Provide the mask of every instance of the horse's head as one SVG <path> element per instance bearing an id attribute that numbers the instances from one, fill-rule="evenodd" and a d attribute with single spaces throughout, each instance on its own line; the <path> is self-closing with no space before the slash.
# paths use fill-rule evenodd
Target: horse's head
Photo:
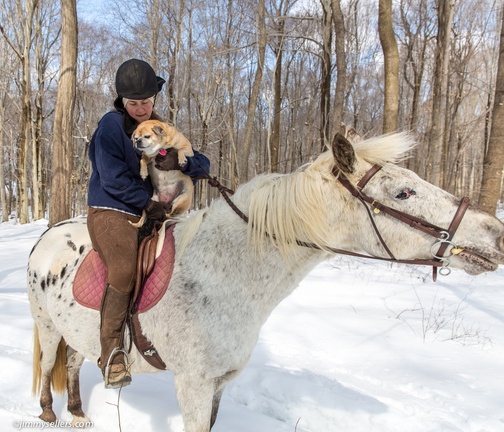
<path id="1" fill-rule="evenodd" d="M 390 258 L 391 253 L 397 260 L 422 260 L 431 259 L 438 253 L 440 241 L 446 243 L 445 264 L 464 269 L 467 273 L 472 274 L 495 270 L 499 264 L 504 264 L 504 225 L 495 217 L 472 205 L 456 215 L 461 218 L 460 225 L 448 239 L 446 234 L 438 234 L 442 230 L 448 231 L 459 206 L 460 199 L 418 177 L 415 173 L 396 164 L 414 144 L 407 134 L 398 133 L 357 142 L 352 145 L 344 136 L 336 134 L 330 150 L 321 155 L 304 173 L 314 178 L 320 177 L 321 192 L 326 198 L 326 246 L 356 252 L 363 252 L 377 257 Z M 416 222 L 404 221 L 394 216 L 395 211 L 426 222 L 426 229 L 415 229 Z M 366 201 L 354 195 L 361 193 L 366 196 Z M 391 212 L 381 211 L 380 206 L 390 208 Z M 347 179 L 348 188 L 342 184 L 341 179 Z M 377 164 L 381 169 L 369 172 Z"/>

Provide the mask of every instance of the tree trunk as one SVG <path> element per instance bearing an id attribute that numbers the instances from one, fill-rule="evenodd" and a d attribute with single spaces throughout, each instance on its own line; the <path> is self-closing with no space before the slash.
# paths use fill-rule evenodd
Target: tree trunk
<path id="1" fill-rule="evenodd" d="M 78 41 L 76 0 L 61 0 L 62 28 L 62 34 L 60 68 L 57 99 L 55 108 L 53 132 L 54 140 L 53 145 L 50 207 L 49 226 L 71 217 L 71 185 L 73 150 L 72 142 L 73 116 L 76 88 L 77 45 Z"/>
<path id="2" fill-rule="evenodd" d="M 392 0 L 379 0 L 379 14 L 378 25 L 379 37 L 384 56 L 384 68 L 385 72 L 384 95 L 383 126 L 383 133 L 387 133 L 396 132 L 398 125 L 399 95 L 399 57 L 398 48 L 393 28 L 392 19 Z"/>
<path id="3" fill-rule="evenodd" d="M 483 177 L 482 182 L 479 201 L 479 205 L 491 214 L 495 214 L 500 195 L 502 183 L 504 160 L 504 54 L 504 12 L 502 12 L 499 57 L 497 74 L 495 88 L 495 95 L 492 113 L 492 119 L 488 149 L 484 159 Z"/>
<path id="4" fill-rule="evenodd" d="M 248 105 L 247 120 L 245 130 L 245 135 L 243 141 L 243 146 L 241 150 L 241 160 L 239 176 L 240 182 L 248 181 L 249 159 L 250 155 L 251 141 L 257 103 L 259 96 L 263 73 L 266 46 L 267 42 L 267 37 L 265 17 L 265 0 L 259 0 L 257 15 L 257 26 L 258 30 L 257 45 L 257 66 L 252 89 Z"/>
<path id="5" fill-rule="evenodd" d="M 274 73 L 274 90 L 273 113 L 272 132 L 270 142 L 270 172 L 279 172 L 279 165 L 280 132 L 281 114 L 282 90 L 282 75 L 283 53 L 283 44 L 285 24 L 285 20 L 281 17 L 279 17 L 275 27 L 276 29 L 276 44 L 273 49 L 276 59 Z"/>
<path id="6" fill-rule="evenodd" d="M 345 29 L 344 18 L 341 7 L 341 0 L 332 0 L 332 12 L 335 36 L 336 71 L 336 85 L 334 98 L 333 119 L 333 127 L 337 129 L 344 120 L 343 110 L 345 99 L 345 92 L 347 80 L 347 62 L 345 50 Z"/>
<path id="7" fill-rule="evenodd" d="M 435 61 L 435 69 L 433 81 L 433 105 L 432 110 L 427 171 L 429 175 L 428 180 L 438 186 L 443 187 L 443 174 L 445 165 L 446 157 L 444 153 L 444 137 L 448 80 L 448 70 L 450 55 L 450 33 L 454 15 L 455 0 L 437 0 L 438 18 L 438 30 Z"/>
<path id="8" fill-rule="evenodd" d="M 332 45 L 332 10 L 331 8 L 332 0 L 320 0 L 322 7 L 322 50 L 321 73 L 320 102 L 320 129 L 321 151 L 324 151 L 328 146 L 330 142 L 330 120 L 329 116 L 330 110 L 330 104 L 332 65 L 331 55 Z"/>
<path id="9" fill-rule="evenodd" d="M 0 125 L 3 125 L 0 128 L 0 205 L 2 212 L 0 222 L 7 222 L 9 217 L 5 188 L 5 180 L 6 176 L 4 166 L 5 168 L 4 151 L 4 131 L 5 105 L 6 93 L 1 95 L 0 104 Z"/>

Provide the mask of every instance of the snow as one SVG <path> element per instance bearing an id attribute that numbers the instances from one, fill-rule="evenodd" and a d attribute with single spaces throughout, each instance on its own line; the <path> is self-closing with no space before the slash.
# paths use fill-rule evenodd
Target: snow
<path id="1" fill-rule="evenodd" d="M 347 257 L 338 257 L 317 267 L 274 312 L 263 328 L 248 367 L 226 388 L 214 432 L 495 432 L 504 431 L 504 267 L 493 273 L 472 277 L 457 269 L 433 283 L 430 268 L 383 263 Z M 45 426 L 37 417 L 40 413 L 38 398 L 31 395 L 32 320 L 30 315 L 26 289 L 26 266 L 29 253 L 39 235 L 46 229 L 47 220 L 24 225 L 9 222 L 0 224 L 0 425 L 1 431 L 40 430 Z M 169 372 L 134 376 L 133 383 L 121 391 L 104 389 L 99 368 L 86 360 L 81 372 L 81 388 L 84 410 L 92 422 L 94 432 L 183 431 L 182 420 L 175 395 L 172 376 Z M 67 430 L 71 416 L 66 410 L 66 396 L 54 395 L 54 409 L 61 422 L 52 429 Z"/>

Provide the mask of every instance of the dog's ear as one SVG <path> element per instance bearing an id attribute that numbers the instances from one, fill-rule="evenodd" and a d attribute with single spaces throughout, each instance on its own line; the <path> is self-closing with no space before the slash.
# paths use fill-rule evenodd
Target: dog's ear
<path id="1" fill-rule="evenodd" d="M 154 133 L 159 136 L 166 136 L 166 134 L 164 130 L 161 126 L 157 125 L 154 125 L 152 130 L 153 130 Z"/>

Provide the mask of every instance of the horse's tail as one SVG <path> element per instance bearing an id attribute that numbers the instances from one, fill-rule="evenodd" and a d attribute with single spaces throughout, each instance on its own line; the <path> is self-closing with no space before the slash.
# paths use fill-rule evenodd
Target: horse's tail
<path id="1" fill-rule="evenodd" d="M 66 389 L 67 374 L 66 367 L 66 348 L 67 348 L 65 340 L 61 337 L 57 350 L 55 362 L 51 374 L 51 382 L 54 392 L 59 393 L 64 393 Z M 33 365 L 33 370 L 32 393 L 35 394 L 39 394 L 41 387 L 42 372 L 40 364 L 41 356 L 41 350 L 38 327 L 35 324 L 34 329 Z"/>

